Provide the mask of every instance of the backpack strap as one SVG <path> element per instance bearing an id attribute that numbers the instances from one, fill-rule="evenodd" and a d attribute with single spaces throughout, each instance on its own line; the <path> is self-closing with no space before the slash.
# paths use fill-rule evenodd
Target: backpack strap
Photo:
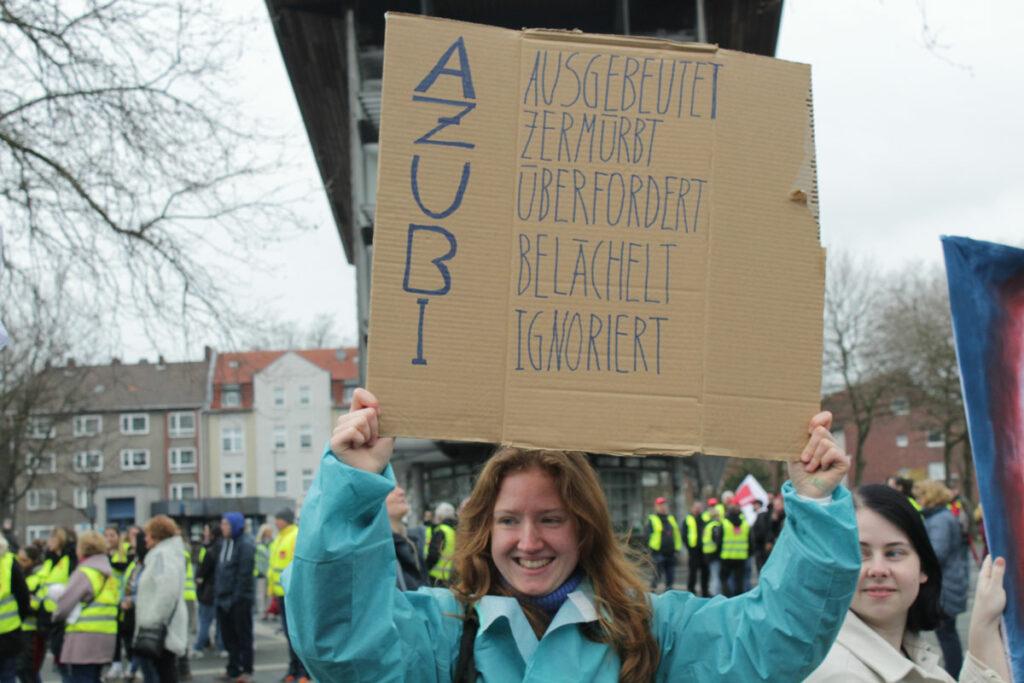
<path id="1" fill-rule="evenodd" d="M 466 605 L 463 629 L 461 634 L 457 664 L 453 679 L 454 683 L 475 683 L 477 678 L 477 671 L 475 665 L 474 650 L 475 638 L 479 628 L 479 616 L 472 605 Z"/>

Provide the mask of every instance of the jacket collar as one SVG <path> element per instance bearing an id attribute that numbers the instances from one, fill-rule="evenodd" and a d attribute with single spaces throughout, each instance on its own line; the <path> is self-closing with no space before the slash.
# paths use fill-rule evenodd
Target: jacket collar
<path id="1" fill-rule="evenodd" d="M 475 605 L 481 623 L 478 637 L 484 637 L 502 618 L 506 621 L 520 654 L 524 661 L 528 662 L 538 647 L 539 642 L 516 597 L 486 595 Z M 585 579 L 576 591 L 569 594 L 547 628 L 546 634 L 568 625 L 597 621 L 598 615 L 593 602 L 593 592 L 589 581 Z"/>
<path id="2" fill-rule="evenodd" d="M 921 639 L 914 633 L 906 632 L 902 644 L 910 659 L 894 649 L 891 644 L 858 617 L 851 609 L 847 615 L 836 641 L 845 647 L 887 683 L 897 683 L 906 679 L 912 670 L 917 669 L 922 676 L 929 677 L 938 665 L 938 655 Z"/>

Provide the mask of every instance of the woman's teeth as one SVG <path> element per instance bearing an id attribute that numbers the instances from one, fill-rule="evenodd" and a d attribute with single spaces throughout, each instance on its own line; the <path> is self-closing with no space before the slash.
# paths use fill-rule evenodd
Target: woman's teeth
<path id="1" fill-rule="evenodd" d="M 519 558 L 516 562 L 527 569 L 537 569 L 547 565 L 552 561 L 552 558 L 535 560 L 530 560 Z"/>

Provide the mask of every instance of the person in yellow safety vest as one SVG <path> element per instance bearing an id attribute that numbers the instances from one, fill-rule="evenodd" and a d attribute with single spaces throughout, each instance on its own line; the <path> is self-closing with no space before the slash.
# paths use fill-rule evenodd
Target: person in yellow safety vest
<path id="1" fill-rule="evenodd" d="M 435 524 L 433 528 L 428 530 L 428 541 L 425 547 L 425 565 L 428 569 L 428 574 L 431 584 L 435 586 L 446 587 L 449 581 L 456 540 L 456 533 L 455 529 L 457 525 L 455 509 L 451 503 L 441 502 L 436 505 L 433 517 Z"/>
<path id="2" fill-rule="evenodd" d="M 297 681 L 308 683 L 309 677 L 303 664 L 291 646 L 288 630 L 287 600 L 281 578 L 282 573 L 292 563 L 298 531 L 293 511 L 286 507 L 275 514 L 275 522 L 278 532 L 270 546 L 269 567 L 267 577 L 268 595 L 280 603 L 283 630 L 289 645 L 289 663 L 285 678 L 286 683 Z"/>
<path id="3" fill-rule="evenodd" d="M 0 533 L 0 682 L 14 681 L 19 669 L 19 661 L 22 657 L 27 644 L 22 632 L 23 620 L 30 615 L 30 595 L 22 568 L 14 553 L 9 551 L 9 544 L 6 538 Z"/>
<path id="4" fill-rule="evenodd" d="M 724 594 L 728 597 L 738 595 L 745 591 L 744 581 L 745 567 L 751 552 L 751 541 L 750 526 L 747 520 L 737 505 L 729 505 L 726 518 L 722 523 L 722 538 L 720 555 L 721 563 L 721 580 Z"/>
<path id="5" fill-rule="evenodd" d="M 684 520 L 688 567 L 687 590 L 696 595 L 708 596 L 709 577 L 703 558 L 703 529 L 707 522 L 703 502 L 696 500 L 691 505 L 690 512 Z M 697 592 L 698 585 L 701 590 Z"/>
<path id="6" fill-rule="evenodd" d="M 55 527 L 51 532 L 47 542 L 47 555 L 44 561 L 43 596 L 42 609 L 39 616 L 39 626 L 47 630 L 48 649 L 57 660 L 62 649 L 64 636 L 64 623 L 54 623 L 53 616 L 57 608 L 56 595 L 66 587 L 71 573 L 77 565 L 76 543 L 73 532 L 65 528 Z"/>
<path id="7" fill-rule="evenodd" d="M 25 648 L 19 662 L 18 673 L 20 680 L 39 681 L 38 675 L 45 653 L 45 634 L 40 631 L 38 625 L 38 613 L 41 608 L 43 569 L 42 563 L 43 555 L 39 546 L 31 544 L 20 548 L 17 557 L 17 561 L 25 578 L 25 582 L 29 593 L 29 613 L 23 616 L 21 629 L 25 635 Z"/>
<path id="8" fill-rule="evenodd" d="M 56 622 L 67 622 L 59 660 L 72 680 L 99 683 L 101 668 L 113 660 L 116 640 L 119 603 L 119 584 L 112 571 L 107 553 L 107 542 L 100 533 L 91 530 L 81 533 L 77 543 L 78 567 L 71 575 L 63 592 L 58 599 L 54 618 Z"/>
<path id="9" fill-rule="evenodd" d="M 674 571 L 677 555 L 682 549 L 682 538 L 679 526 L 674 516 L 669 513 L 666 497 L 657 497 L 655 501 L 655 512 L 649 515 L 646 522 L 647 546 L 650 551 L 655 567 L 655 571 L 651 580 L 651 590 L 655 591 L 659 582 L 659 578 L 664 578 L 665 584 L 665 590 L 672 590 L 674 583 Z"/>
<path id="10" fill-rule="evenodd" d="M 702 550 L 704 562 L 709 578 L 708 597 L 720 594 L 721 590 L 720 573 L 720 559 L 719 554 L 722 535 L 722 524 L 718 517 L 717 508 L 713 502 L 707 510 L 708 520 L 704 527 L 702 534 Z"/>

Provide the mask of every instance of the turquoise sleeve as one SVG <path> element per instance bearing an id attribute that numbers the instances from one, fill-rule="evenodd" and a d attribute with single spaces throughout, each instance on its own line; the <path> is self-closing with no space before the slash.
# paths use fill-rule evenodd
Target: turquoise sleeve
<path id="1" fill-rule="evenodd" d="M 292 646 L 316 680 L 361 682 L 400 681 L 449 682 L 462 621 L 447 615 L 455 605 L 449 591 L 423 590 L 418 593 L 403 593 L 396 588 L 396 562 L 390 526 L 383 501 L 396 484 L 390 466 L 380 475 L 358 470 L 341 463 L 328 448 L 303 506 L 295 553 L 286 584 L 289 634 Z"/>
<path id="2" fill-rule="evenodd" d="M 798 497 L 789 481 L 783 486 L 786 516 L 784 528 L 755 588 L 735 598 L 698 598 L 685 592 L 671 591 L 653 598 L 655 635 L 661 645 L 662 657 L 656 680 L 802 681 L 823 661 L 839 631 L 856 588 L 860 566 L 859 545 L 851 494 L 843 487 L 837 488 L 830 502 L 824 504 Z"/>

